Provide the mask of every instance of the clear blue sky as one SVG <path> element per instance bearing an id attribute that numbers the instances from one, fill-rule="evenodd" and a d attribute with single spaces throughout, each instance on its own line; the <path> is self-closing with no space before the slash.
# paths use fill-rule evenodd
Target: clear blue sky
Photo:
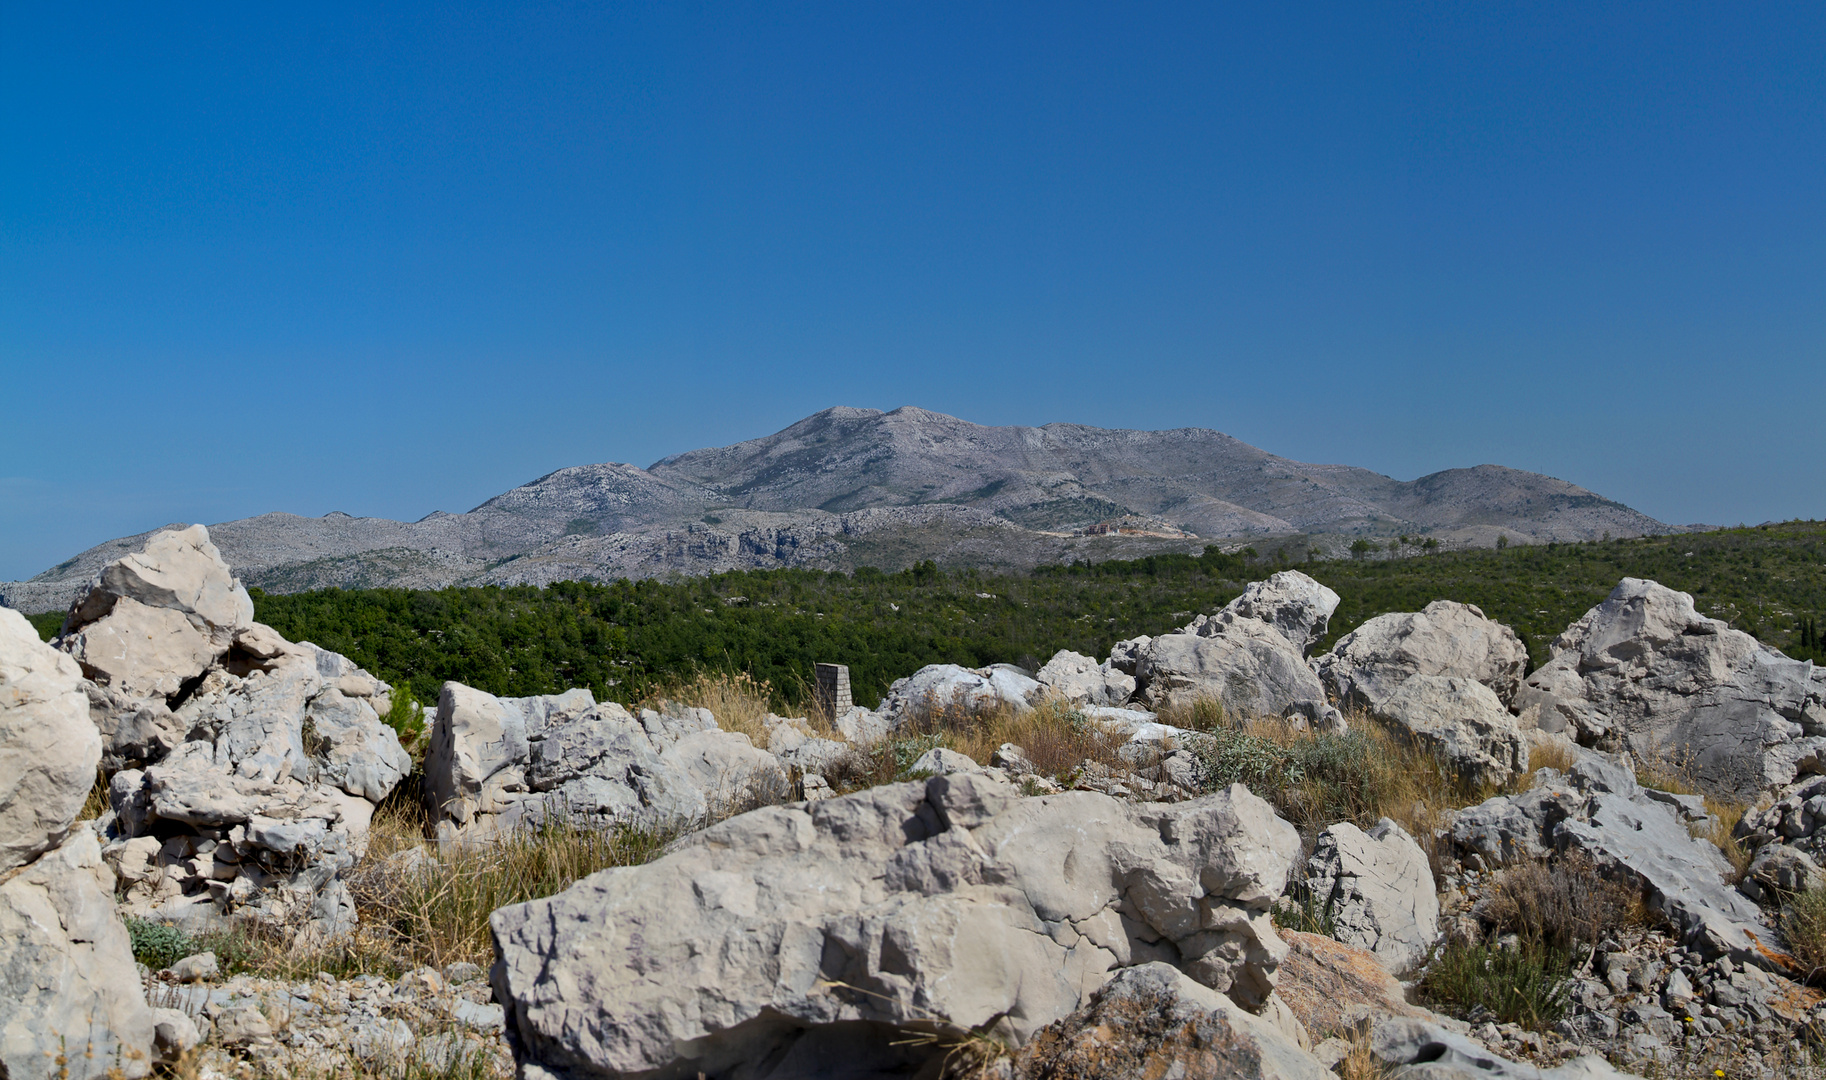
<path id="1" fill-rule="evenodd" d="M 0 16 L 0 402 L 0 578 L 30 575 L 92 543 L 174 520 L 218 521 L 276 509 L 412 518 L 457 510 L 566 464 L 657 457 L 762 435 L 828 405 L 923 406 L 984 423 L 1216 428 L 1294 459 L 1356 463 L 1402 478 L 1488 461 L 1560 475 L 1675 523 L 1826 515 L 1826 7 L 1816 4 L 951 5 L 923 3 L 512 6 L 7 6 Z"/>

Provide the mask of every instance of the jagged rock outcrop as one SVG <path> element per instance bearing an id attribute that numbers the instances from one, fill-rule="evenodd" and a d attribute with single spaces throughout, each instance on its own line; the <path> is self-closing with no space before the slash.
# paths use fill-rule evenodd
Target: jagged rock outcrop
<path id="1" fill-rule="evenodd" d="M 1328 702 L 1318 679 L 1286 637 L 1258 619 L 1236 618 L 1223 622 L 1213 620 L 1201 626 L 1201 634 L 1175 633 L 1152 638 L 1141 650 L 1135 666 L 1140 698 L 1153 708 L 1184 706 L 1202 698 L 1219 701 L 1230 716 L 1294 716 L 1319 726 L 1336 726 L 1343 721 Z M 1203 636 L 1211 627 L 1222 627 L 1221 633 Z"/>
<path id="2" fill-rule="evenodd" d="M 1343 718 L 1327 701 L 1324 689 L 1304 658 L 1305 650 L 1322 635 L 1338 602 L 1337 594 L 1298 571 L 1282 571 L 1265 582 L 1251 582 L 1241 595 L 1214 615 L 1200 615 L 1176 633 L 1119 642 L 1113 647 L 1107 668 L 1134 674 L 1138 689 L 1135 697 L 1153 708 L 1184 706 L 1200 699 L 1216 700 L 1230 716 L 1287 716 L 1328 728 L 1342 728 Z"/>
<path id="3" fill-rule="evenodd" d="M 1488 619 L 1477 606 L 1437 599 L 1418 612 L 1384 614 L 1370 619 L 1342 638 L 1317 663 L 1323 683 L 1340 701 L 1374 709 L 1408 679 L 1419 674 L 1468 679 L 1488 686 L 1506 707 L 1519 688 L 1527 660 L 1526 650 L 1512 629 Z"/>
<path id="4" fill-rule="evenodd" d="M 1691 596 L 1646 580 L 1625 578 L 1604 602 L 1589 611 L 1552 643 L 1553 659 L 1529 676 L 1514 705 L 1544 730 L 1570 730 L 1581 744 L 1625 747 L 1638 758 L 1664 762 L 1686 771 L 1708 793 L 1747 802 L 1806 773 L 1826 771 L 1826 671 L 1787 657 L 1721 621 L 1698 615 Z"/>
<path id="5" fill-rule="evenodd" d="M 1254 619 L 1265 623 L 1283 636 L 1303 655 L 1326 634 L 1330 617 L 1340 602 L 1339 594 L 1300 571 L 1279 571 L 1265 581 L 1251 582 L 1215 616 L 1199 616 L 1181 632 L 1203 636 L 1218 636 L 1225 632 L 1217 625 L 1233 619 Z"/>
<path id="6" fill-rule="evenodd" d="M 1707 822 L 1703 801 L 1695 796 L 1679 796 L 1640 787 L 1629 760 L 1581 750 L 1579 761 L 1563 774 L 1551 768 L 1538 771 L 1528 792 L 1496 797 L 1458 812 L 1449 835 L 1458 846 L 1489 865 L 1571 850 L 1585 852 L 1604 875 L 1639 885 L 1652 909 L 1668 919 L 1686 946 L 1709 958 L 1727 956 L 1736 962 L 1783 970 L 1790 964 L 1757 906 L 1725 882 L 1731 867 L 1715 844 L 1693 837 L 1690 827 Z"/>
<path id="7" fill-rule="evenodd" d="M 1242 786 L 1186 803 L 1133 805 L 1087 791 L 1031 798 L 982 774 L 964 773 L 874 788 L 854 795 L 752 811 L 689 837 L 656 862 L 594 874 L 554 897 L 500 909 L 490 919 L 499 957 L 493 976 L 527 1074 L 632 1077 L 659 1070 L 738 1077 L 819 1075 L 818 1063 L 840 1053 L 858 1073 L 880 1055 L 909 1053 L 907 1034 L 992 1030 L 1018 1043 L 1081 1006 L 1113 969 L 1161 959 L 1247 1006 L 1266 1006 L 1284 949 L 1268 918 L 1300 847 L 1296 831 Z"/>
<path id="8" fill-rule="evenodd" d="M 253 625 L 253 603 L 209 539 L 208 530 L 201 525 L 153 534 L 142 549 L 107 564 L 69 611 L 58 645 L 81 664 L 85 675 L 98 685 L 130 698 L 177 697 L 187 680 L 227 654 L 237 631 Z"/>
<path id="9" fill-rule="evenodd" d="M 1518 723 L 1488 686 L 1470 679 L 1417 674 L 1404 681 L 1373 707 L 1372 714 L 1378 721 L 1438 755 L 1469 785 L 1484 783 L 1498 785 L 1527 770 L 1530 745 Z"/>
<path id="10" fill-rule="evenodd" d="M 1124 672 L 1107 660 L 1100 663 L 1092 658 L 1066 650 L 1059 650 L 1035 675 L 1036 681 L 1050 694 L 1073 704 L 1091 706 L 1119 706 L 1127 702 L 1134 693 L 1136 685 L 1132 672 Z"/>
<path id="11" fill-rule="evenodd" d="M 82 678 L 74 661 L 43 644 L 29 623 L 16 612 L 0 609 L 0 1075 L 15 1080 L 101 1077 L 113 1068 L 126 1077 L 146 1076 L 153 1062 L 155 1017 L 141 992 L 125 927 L 112 904 L 113 878 L 104 865 L 92 826 L 73 824 L 94 782 L 101 753 L 100 736 L 88 719 Z"/>
<path id="12" fill-rule="evenodd" d="M 1336 940 L 1369 950 L 1391 973 L 1402 974 L 1420 963 L 1440 936 L 1439 905 L 1434 880 L 1425 854 L 1414 839 L 1394 821 L 1385 817 L 1367 832 L 1346 821 L 1331 825 L 1320 834 L 1308 863 L 1306 884 L 1313 904 L 1331 917 Z"/>
<path id="13" fill-rule="evenodd" d="M 363 854 L 372 810 L 410 770 L 410 759 L 379 715 L 390 703 L 390 688 L 338 654 L 286 639 L 254 621 L 251 601 L 201 526 L 154 534 L 142 549 L 105 566 L 72 608 L 56 646 L 75 658 L 89 678 L 88 713 L 102 740 L 112 809 L 103 818 L 103 856 L 122 880 L 127 911 L 160 918 L 210 920 L 231 914 L 251 915 L 281 929 L 333 936 L 353 928 L 353 905 L 340 878 Z"/>
<path id="14" fill-rule="evenodd" d="M 934 713 L 946 710 L 976 713 L 1007 707 L 1017 712 L 1027 711 L 1040 696 L 1043 688 L 1029 673 L 1013 665 L 999 664 L 972 670 L 951 663 L 924 666 L 911 676 L 899 679 L 892 683 L 877 712 L 893 726 L 922 721 Z"/>
<path id="15" fill-rule="evenodd" d="M 643 708 L 637 717 L 613 702 L 597 703 L 587 689 L 523 698 L 499 698 L 452 681 L 444 685 L 430 734 L 425 786 L 428 808 L 442 838 L 484 839 L 499 831 L 557 814 L 624 823 L 665 833 L 698 825 L 723 814 L 784 797 L 788 778 L 774 755 L 754 747 L 747 735 L 719 730 L 709 710 L 681 707 L 662 713 Z"/>

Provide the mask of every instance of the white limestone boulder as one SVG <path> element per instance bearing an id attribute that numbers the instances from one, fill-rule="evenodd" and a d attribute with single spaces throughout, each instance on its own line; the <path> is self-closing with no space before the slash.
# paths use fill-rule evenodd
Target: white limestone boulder
<path id="1" fill-rule="evenodd" d="M 499 958 L 492 975 L 527 1075 L 815 1076 L 835 1058 L 854 1071 L 911 1067 L 943 1049 L 907 1036 L 988 1030 L 1017 1044 L 1081 1006 L 1114 969 L 1161 959 L 1246 1006 L 1266 1005 L 1284 949 L 1268 917 L 1300 847 L 1296 831 L 1243 787 L 1179 804 L 1129 804 L 1088 791 L 1030 798 L 982 774 L 964 773 L 875 788 L 842 797 L 756 810 L 687 837 L 655 863 L 595 873 L 557 896 L 500 909 L 490 918 Z"/>
<path id="2" fill-rule="evenodd" d="M 1517 722 L 1487 685 L 1464 678 L 1416 675 L 1405 680 L 1371 710 L 1376 719 L 1446 760 L 1466 783 L 1499 785 L 1527 770 L 1530 743 Z"/>
<path id="3" fill-rule="evenodd" d="M 1110 661 L 1098 662 L 1090 657 L 1061 649 L 1036 673 L 1035 680 L 1050 694 L 1073 704 L 1089 706 L 1119 706 L 1128 701 L 1135 691 L 1136 683 L 1132 673 L 1126 673 L 1113 666 Z"/>
<path id="4" fill-rule="evenodd" d="M 779 758 L 753 745 L 745 734 L 721 731 L 708 710 L 682 707 L 666 711 L 642 710 L 637 717 L 613 702 L 597 703 L 587 689 L 527 698 L 500 698 L 455 682 L 445 683 L 430 731 L 424 795 L 442 839 L 481 840 L 521 824 L 561 815 L 670 832 L 694 826 L 735 810 L 784 798 L 789 783 Z"/>
<path id="5" fill-rule="evenodd" d="M 31 624 L 17 612 L 0 608 L 0 875 L 25 864 L 63 840 L 94 785 L 102 740 L 90 721 L 81 673 L 73 660 L 42 643 Z"/>
<path id="6" fill-rule="evenodd" d="M 1579 759 L 1565 774 L 1551 768 L 1538 771 L 1528 792 L 1495 797 L 1457 812 L 1449 835 L 1462 851 L 1476 854 L 1487 866 L 1544 857 L 1555 851 L 1584 851 L 1605 876 L 1640 886 L 1650 908 L 1667 919 L 1682 942 L 1708 959 L 1725 955 L 1737 962 L 1778 969 L 1789 964 L 1759 907 L 1726 882 L 1732 867 L 1711 841 L 1694 837 L 1690 828 L 1704 820 L 1702 807 L 1697 822 L 1683 802 L 1639 786 L 1630 759 L 1579 749 Z"/>
<path id="7" fill-rule="evenodd" d="M 1337 593 L 1300 571 L 1279 571 L 1266 581 L 1252 582 L 1215 616 L 1200 616 L 1181 632 L 1213 637 L 1223 631 L 1212 624 L 1224 622 L 1225 616 L 1259 620 L 1280 633 L 1302 656 L 1327 633 L 1330 617 L 1341 601 Z"/>
<path id="8" fill-rule="evenodd" d="M 1180 633 L 1153 637 L 1142 650 L 1135 669 L 1140 690 L 1138 697 L 1153 709 L 1187 705 L 1201 698 L 1217 700 L 1231 717 L 1297 717 L 1315 725 L 1331 727 L 1342 723 L 1336 709 L 1328 704 L 1321 683 L 1300 654 L 1282 633 L 1259 620 L 1225 615 L 1204 624 L 1199 635 Z M 1221 628 L 1207 636 L 1203 631 Z"/>
<path id="9" fill-rule="evenodd" d="M 1528 656 L 1518 636 L 1508 627 L 1488 619 L 1477 606 L 1438 599 L 1419 612 L 1393 613 L 1374 617 L 1340 639 L 1331 651 L 1317 661 L 1320 675 L 1328 689 L 1339 701 L 1374 708 L 1412 675 L 1426 675 L 1469 679 L 1489 687 L 1506 707 L 1518 691 Z"/>
<path id="10" fill-rule="evenodd" d="M 70 833 L 60 845 L 0 879 L 0 1075 L 15 1080 L 97 1080 L 108 1076 L 146 1077 L 154 1063 L 156 1018 L 145 1001 L 126 929 L 113 904 L 114 877 L 103 862 L 95 833 L 86 825 Z"/>
<path id="11" fill-rule="evenodd" d="M 1545 730 L 1566 729 L 1584 745 L 1622 745 L 1637 757 L 1683 768 L 1707 793 L 1748 803 L 1809 773 L 1826 772 L 1826 670 L 1787 657 L 1721 621 L 1698 614 L 1691 596 L 1646 580 L 1625 578 L 1604 602 L 1587 612 L 1551 645 L 1553 659 L 1528 677 L 1515 702 L 1517 710 L 1529 710 Z"/>
<path id="12" fill-rule="evenodd" d="M 70 610 L 58 645 L 75 658 L 92 681 L 130 697 L 173 697 L 191 674 L 199 672 L 227 653 L 237 631 L 253 623 L 253 602 L 211 541 L 203 525 L 153 534 L 142 549 L 108 564 Z"/>
<path id="13" fill-rule="evenodd" d="M 1440 935 L 1439 903 L 1427 857 L 1414 839 L 1392 820 L 1385 817 L 1367 832 L 1348 822 L 1335 823 L 1320 834 L 1308 863 L 1307 880 L 1313 903 L 1330 914 L 1336 940 L 1368 950 L 1393 974 L 1403 974 L 1419 964 Z"/>
<path id="14" fill-rule="evenodd" d="M 921 722 L 938 713 L 950 711 L 971 715 L 1007 707 L 1018 713 L 1028 711 L 1043 692 L 1043 685 L 1018 667 L 1000 664 L 978 669 L 970 669 L 951 664 L 926 665 L 911 676 L 896 680 L 876 711 L 896 728 L 911 722 Z"/>

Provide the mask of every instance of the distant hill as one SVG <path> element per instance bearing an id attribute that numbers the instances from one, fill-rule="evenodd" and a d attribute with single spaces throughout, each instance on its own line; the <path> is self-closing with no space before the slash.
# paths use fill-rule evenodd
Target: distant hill
<path id="1" fill-rule="evenodd" d="M 635 578 L 792 566 L 897 569 L 922 560 L 1010 571 L 1060 561 L 1136 558 L 1156 551 L 1198 551 L 1208 543 L 1312 546 L 1335 554 L 1357 537 L 1427 537 L 1446 547 L 1488 546 L 1503 534 L 1517 541 L 1567 541 L 1667 533 L 1671 527 L 1562 479 L 1492 465 L 1446 470 L 1405 483 L 1359 467 L 1293 462 L 1209 429 L 1138 431 L 1067 425 L 991 427 L 912 407 L 883 411 L 839 407 L 822 411 L 768 437 L 666 457 L 646 469 L 612 462 L 560 469 L 460 514 L 437 513 L 411 523 L 333 513 L 317 519 L 276 512 L 210 526 L 213 539 L 244 580 L 274 592 L 383 586 L 434 588 L 455 584 L 542 584 L 557 580 Z M 50 610 L 66 605 L 100 566 L 139 545 L 141 534 L 100 544 L 22 583 L 0 583 L 0 600 L 24 611 Z M 1159 529 L 1130 528 L 1131 519 L 1158 522 Z"/>

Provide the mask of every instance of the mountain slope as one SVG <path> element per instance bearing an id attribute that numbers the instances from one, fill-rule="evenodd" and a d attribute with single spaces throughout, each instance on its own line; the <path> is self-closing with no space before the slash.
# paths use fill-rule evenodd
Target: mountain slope
<path id="1" fill-rule="evenodd" d="M 538 584 L 571 578 L 655 577 L 743 568 L 903 566 L 922 559 L 1002 569 L 1075 559 L 1133 558 L 1157 550 L 1199 550 L 1209 540 L 1255 541 L 1302 537 L 1297 546 L 1339 551 L 1356 536 L 1428 535 L 1451 547 L 1494 543 L 1499 538 L 1564 541 L 1669 532 L 1668 526 L 1561 479 L 1490 465 L 1442 471 L 1405 483 L 1362 468 L 1293 462 L 1207 428 L 1137 431 L 1066 425 L 991 427 L 912 407 L 882 410 L 829 408 L 765 438 L 673 455 L 645 469 L 617 462 L 563 468 L 497 496 L 464 514 L 435 513 L 413 523 L 331 514 L 317 519 L 276 512 L 210 526 L 217 547 L 248 583 L 277 591 L 340 587 Z M 36 612 L 64 605 L 101 566 L 143 542 L 143 534 L 100 544 L 23 583 L 0 583 L 0 602 Z M 1081 530 L 1114 518 L 1128 531 L 1088 537 Z"/>

